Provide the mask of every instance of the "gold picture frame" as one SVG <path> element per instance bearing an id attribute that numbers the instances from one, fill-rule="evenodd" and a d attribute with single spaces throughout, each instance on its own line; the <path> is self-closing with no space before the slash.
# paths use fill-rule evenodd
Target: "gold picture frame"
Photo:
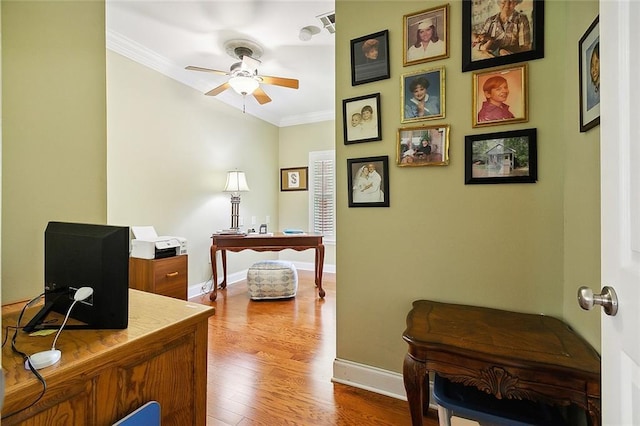
<path id="1" fill-rule="evenodd" d="M 401 123 L 407 123 L 428 120 L 440 119 L 445 117 L 445 71 L 444 67 L 439 67 L 407 73 L 401 75 Z"/>
<path id="2" fill-rule="evenodd" d="M 397 133 L 396 156 L 396 164 L 401 167 L 430 166 L 445 166 L 449 164 L 449 143 L 450 125 L 435 125 L 431 126 L 411 127 L 399 128 Z"/>
<path id="3" fill-rule="evenodd" d="M 472 76 L 473 81 L 472 104 L 472 124 L 474 128 L 487 126 L 520 123 L 528 121 L 528 94 L 527 63 L 518 65 L 503 67 L 480 72 L 474 72 Z"/>
<path id="4" fill-rule="evenodd" d="M 308 190 L 308 167 L 297 167 L 293 168 L 286 168 L 280 169 L 281 179 L 281 191 L 304 191 Z"/>
<path id="5" fill-rule="evenodd" d="M 444 59 L 449 57 L 449 4 L 440 6 L 405 15 L 403 18 L 403 66 L 407 66 L 437 60 Z M 431 38 L 420 41 L 420 35 L 429 34 Z"/>

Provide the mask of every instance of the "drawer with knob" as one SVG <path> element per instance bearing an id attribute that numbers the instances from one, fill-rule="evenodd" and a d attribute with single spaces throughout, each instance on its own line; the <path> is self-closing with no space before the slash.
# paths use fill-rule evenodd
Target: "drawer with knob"
<path id="1" fill-rule="evenodd" d="M 150 259 L 130 258 L 129 269 L 129 287 L 137 289 L 180 299 L 187 300 L 188 270 L 188 255 L 180 255 L 161 259 Z"/>

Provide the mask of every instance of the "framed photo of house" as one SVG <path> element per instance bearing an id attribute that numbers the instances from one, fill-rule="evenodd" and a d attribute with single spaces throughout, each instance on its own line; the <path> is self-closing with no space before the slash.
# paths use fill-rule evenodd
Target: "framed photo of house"
<path id="1" fill-rule="evenodd" d="M 405 123 L 444 118 L 445 116 L 445 72 L 444 67 L 439 67 L 405 74 L 401 76 L 401 123 Z"/>
<path id="2" fill-rule="evenodd" d="M 600 105 L 599 46 L 599 17 L 596 18 L 584 34 L 579 41 L 579 69 L 580 101 L 580 132 L 584 132 L 600 124 Z"/>
<path id="3" fill-rule="evenodd" d="M 527 183 L 535 183 L 537 179 L 537 150 L 536 129 L 525 129 L 521 130 L 468 136 L 465 137 L 465 184 Z"/>
<path id="4" fill-rule="evenodd" d="M 281 191 L 304 191 L 308 190 L 308 167 L 298 167 L 294 168 L 286 168 L 280 169 L 280 175 Z"/>
<path id="5" fill-rule="evenodd" d="M 412 127 L 398 129 L 396 149 L 397 156 L 396 163 L 400 167 L 410 166 L 445 166 L 449 164 L 449 125 Z"/>
<path id="6" fill-rule="evenodd" d="M 377 157 L 371 157 L 347 159 L 348 191 L 348 207 L 389 207 L 389 173 L 388 156 L 379 156 Z"/>
<path id="7" fill-rule="evenodd" d="M 390 68 L 388 50 L 389 43 L 388 36 L 388 30 L 382 31 L 351 40 L 351 68 L 352 86 L 390 78 Z"/>
<path id="8" fill-rule="evenodd" d="M 473 99 L 472 107 L 473 127 L 479 127 L 524 122 L 528 121 L 527 74 L 527 64 L 495 69 L 487 71 L 473 73 Z"/>
<path id="9" fill-rule="evenodd" d="M 403 65 L 406 66 L 447 58 L 449 57 L 449 4 L 410 14 L 404 15 L 403 20 Z"/>
<path id="10" fill-rule="evenodd" d="M 462 0 L 462 72 L 488 68 L 537 59 L 544 57 L 544 0 Z M 505 30 L 500 20 L 501 13 L 507 15 L 510 23 L 509 27 Z"/>
<path id="11" fill-rule="evenodd" d="M 380 92 L 375 94 L 367 95 L 343 100 L 343 118 L 344 140 L 345 145 L 350 144 L 377 141 L 381 140 L 381 125 Z"/>

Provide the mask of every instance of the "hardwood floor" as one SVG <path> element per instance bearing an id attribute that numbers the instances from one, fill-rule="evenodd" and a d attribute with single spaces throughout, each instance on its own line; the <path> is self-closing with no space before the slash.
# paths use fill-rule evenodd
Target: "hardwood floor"
<path id="1" fill-rule="evenodd" d="M 297 296 L 292 300 L 269 301 L 250 301 L 246 289 L 246 282 L 237 283 L 224 290 L 219 291 L 217 301 L 209 303 L 208 296 L 198 296 L 190 301 L 216 306 L 216 313 L 209 321 L 207 426 L 250 425 L 411 425 L 407 402 L 340 384 L 331 382 L 333 363 L 335 356 L 335 275 L 324 274 L 323 286 L 327 293 L 324 300 L 317 298 L 312 271 L 299 271 L 299 284 Z M 436 426 L 438 422 L 434 411 L 424 423 L 428 426 Z"/>

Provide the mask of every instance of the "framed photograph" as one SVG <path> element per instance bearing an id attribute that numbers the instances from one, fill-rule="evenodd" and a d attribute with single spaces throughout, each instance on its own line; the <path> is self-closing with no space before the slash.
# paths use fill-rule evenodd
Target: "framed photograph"
<path id="1" fill-rule="evenodd" d="M 535 183 L 537 179 L 537 152 L 536 129 L 525 129 L 514 131 L 467 136 L 465 138 L 465 184 L 527 183 Z"/>
<path id="2" fill-rule="evenodd" d="M 281 191 L 303 191 L 308 190 L 308 167 L 299 167 L 295 168 L 286 168 L 280 169 L 281 176 Z"/>
<path id="3" fill-rule="evenodd" d="M 473 73 L 473 101 L 472 105 L 473 127 L 518 123 L 528 121 L 527 74 L 527 64 L 514 66 Z"/>
<path id="4" fill-rule="evenodd" d="M 445 72 L 444 67 L 431 69 L 405 74 L 401 76 L 401 123 L 407 123 L 425 120 L 445 118 Z"/>
<path id="5" fill-rule="evenodd" d="M 429 126 L 405 128 L 398 129 L 396 150 L 397 156 L 396 164 L 401 167 L 408 166 L 443 166 L 449 164 L 449 131 L 450 127 L 447 125 Z"/>
<path id="6" fill-rule="evenodd" d="M 462 0 L 462 72 L 493 67 L 543 58 L 544 54 L 544 0 Z M 501 15 L 507 17 L 509 23 L 505 28 L 500 21 Z"/>
<path id="7" fill-rule="evenodd" d="M 596 18 L 579 41 L 579 64 L 580 106 L 580 132 L 584 132 L 600 124 L 600 97 L 599 54 L 599 17 Z"/>
<path id="8" fill-rule="evenodd" d="M 390 70 L 388 50 L 389 43 L 388 38 L 388 30 L 379 32 L 351 40 L 351 66 L 352 86 L 390 78 Z"/>
<path id="9" fill-rule="evenodd" d="M 380 92 L 374 94 L 343 100 L 343 118 L 344 140 L 344 144 L 350 144 L 375 141 L 381 140 L 381 125 Z"/>
<path id="10" fill-rule="evenodd" d="M 403 18 L 403 65 L 406 66 L 431 61 L 437 60 L 449 57 L 449 4 L 406 15 Z"/>
<path id="11" fill-rule="evenodd" d="M 388 156 L 347 159 L 348 189 L 348 207 L 389 207 L 389 175 Z"/>

